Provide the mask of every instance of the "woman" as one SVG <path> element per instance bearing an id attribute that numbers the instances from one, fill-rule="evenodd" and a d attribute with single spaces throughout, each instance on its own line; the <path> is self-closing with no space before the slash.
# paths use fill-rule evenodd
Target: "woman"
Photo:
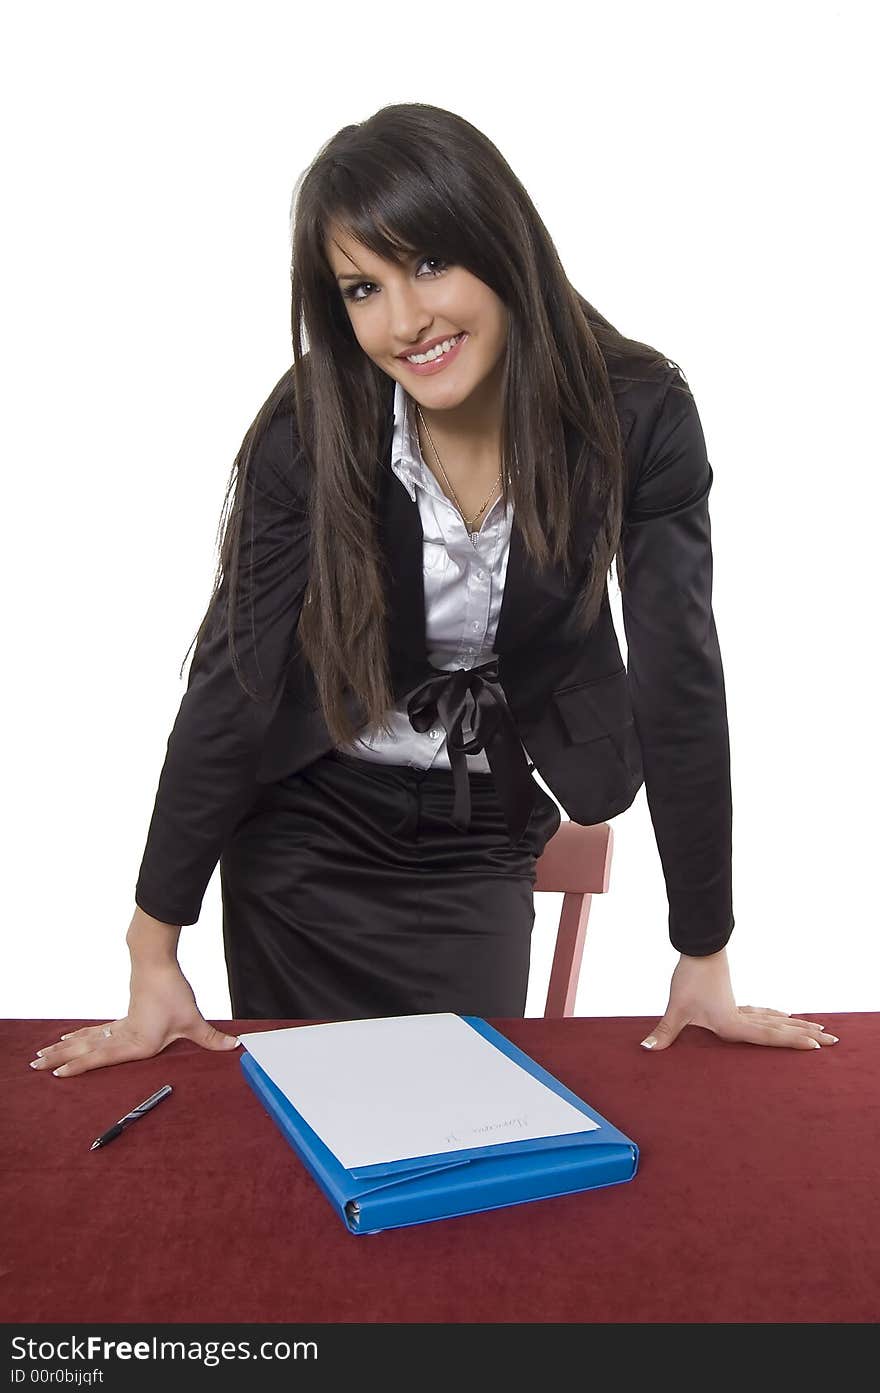
<path id="1" fill-rule="evenodd" d="M 495 147 L 467 121 L 438 107 L 391 105 L 332 137 L 306 172 L 295 198 L 292 254 L 293 364 L 261 408 L 234 463 L 235 490 L 215 585 L 162 771 L 127 938 L 133 962 L 128 1016 L 75 1032 L 38 1054 L 33 1066 L 67 1075 L 156 1053 L 178 1037 L 221 1049 L 237 1043 L 205 1022 L 175 958 L 181 924 L 195 923 L 209 878 L 220 860 L 225 949 L 236 1018 L 333 1019 L 445 1010 L 500 1016 L 524 1013 L 536 860 L 561 821 L 558 807 L 530 777 L 535 767 L 575 820 L 593 824 L 628 808 L 644 779 L 669 896 L 670 938 L 679 951 L 666 1014 L 644 1046 L 664 1049 L 689 1022 L 729 1039 L 809 1049 L 834 1037 L 776 1010 L 735 1006 L 725 950 L 732 928 L 729 752 L 723 675 L 712 609 L 708 494 L 712 480 L 695 403 L 677 366 L 646 345 L 626 339 L 570 286 L 536 208 Z M 625 671 L 608 609 L 607 572 L 616 559 L 629 647 Z"/>

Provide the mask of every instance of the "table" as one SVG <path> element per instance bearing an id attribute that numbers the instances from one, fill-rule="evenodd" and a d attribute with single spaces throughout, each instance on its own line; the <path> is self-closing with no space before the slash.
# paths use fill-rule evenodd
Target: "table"
<path id="1" fill-rule="evenodd" d="M 215 1054 L 180 1040 L 157 1057 L 64 1079 L 27 1068 L 37 1048 L 90 1021 L 67 1019 L 1 1021 L 4 1112 L 0 1206 L 5 1234 L 0 1257 L 0 1319 L 6 1322 L 360 1322 L 537 1323 L 876 1322 L 880 1316 L 880 1013 L 828 1013 L 814 1007 L 794 1014 L 823 1023 L 841 1042 L 812 1052 L 724 1043 L 703 1029 L 688 1026 L 670 1049 L 653 1055 L 639 1047 L 653 1018 L 494 1019 L 490 1022 L 640 1145 L 640 1165 L 631 1183 L 367 1236 L 351 1235 L 249 1088 L 240 1069 L 241 1050 Z M 93 1138 L 167 1081 L 174 1096 L 104 1150 L 89 1151 Z M 222 1021 L 218 1028 L 236 1033 L 298 1024 L 291 1021 Z"/>

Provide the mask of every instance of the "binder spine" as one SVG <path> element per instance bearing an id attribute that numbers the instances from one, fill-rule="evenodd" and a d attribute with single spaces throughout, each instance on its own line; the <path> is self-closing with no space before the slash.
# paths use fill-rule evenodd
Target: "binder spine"
<path id="1" fill-rule="evenodd" d="M 614 1144 L 572 1148 L 565 1152 L 546 1153 L 547 1165 L 535 1165 L 535 1154 L 506 1158 L 502 1161 L 473 1161 L 467 1166 L 467 1187 L 453 1184 L 440 1173 L 408 1185 L 361 1195 L 346 1222 L 352 1232 L 364 1233 L 516 1205 L 524 1202 L 599 1189 L 633 1179 L 637 1169 L 638 1151 L 633 1143 Z"/>

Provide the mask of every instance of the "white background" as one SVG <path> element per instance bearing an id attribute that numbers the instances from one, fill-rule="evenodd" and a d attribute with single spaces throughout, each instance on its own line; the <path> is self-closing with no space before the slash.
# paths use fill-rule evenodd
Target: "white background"
<path id="1" fill-rule="evenodd" d="M 6 20 L 0 89 L 4 130 L 3 380 L 5 711 L 4 1016 L 113 1019 L 128 1006 L 126 927 L 166 743 L 186 682 L 179 668 L 211 593 L 223 492 L 244 431 L 290 359 L 288 206 L 294 182 L 331 133 L 392 101 L 424 101 L 454 109 L 487 133 L 531 193 L 574 285 L 623 332 L 653 344 L 682 365 L 697 399 L 716 480 L 711 497 L 717 621 L 728 689 L 734 806 L 734 932 L 728 951 L 738 1001 L 806 1014 L 877 1009 L 876 674 L 877 455 L 870 408 L 876 394 L 876 228 L 868 213 L 877 119 L 867 94 L 873 70 L 869 4 L 543 4 L 525 20 L 507 5 L 322 6 L 153 3 L 149 7 L 81 2 L 22 7 Z M 663 879 L 643 789 L 631 809 L 616 819 L 611 893 L 593 900 L 577 1014 L 661 1016 L 677 955 L 669 944 Z M 229 1020 L 216 872 L 198 924 L 181 932 L 180 959 L 208 1019 Z M 541 1014 L 559 898 L 539 895 L 528 1015 Z M 624 654 L 617 583 L 611 591 Z"/>

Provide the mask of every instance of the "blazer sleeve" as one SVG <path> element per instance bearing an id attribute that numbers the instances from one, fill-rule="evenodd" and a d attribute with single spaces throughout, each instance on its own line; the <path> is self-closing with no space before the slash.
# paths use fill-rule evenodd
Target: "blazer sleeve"
<path id="1" fill-rule="evenodd" d="M 245 480 L 235 627 L 236 649 L 244 676 L 262 699 L 256 700 L 243 690 L 233 669 L 227 636 L 228 604 L 226 577 L 222 576 L 213 618 L 193 654 L 186 689 L 170 735 L 135 891 L 135 903 L 148 914 L 167 923 L 185 925 L 198 921 L 202 900 L 225 841 L 257 793 L 256 774 L 265 733 L 278 707 L 307 584 L 309 556 L 308 510 L 302 489 L 293 482 L 298 446 L 290 415 L 273 418 L 252 456 Z"/>
<path id="2" fill-rule="evenodd" d="M 676 369 L 668 380 L 625 512 L 621 543 L 625 571 L 621 588 L 622 613 L 628 648 L 628 682 L 643 759 L 646 794 L 667 890 L 670 942 L 681 953 L 701 957 L 721 950 L 728 942 L 735 923 L 732 907 L 732 810 L 729 739 L 724 674 L 712 604 L 713 565 L 708 497 L 714 479 L 694 398 Z"/>

